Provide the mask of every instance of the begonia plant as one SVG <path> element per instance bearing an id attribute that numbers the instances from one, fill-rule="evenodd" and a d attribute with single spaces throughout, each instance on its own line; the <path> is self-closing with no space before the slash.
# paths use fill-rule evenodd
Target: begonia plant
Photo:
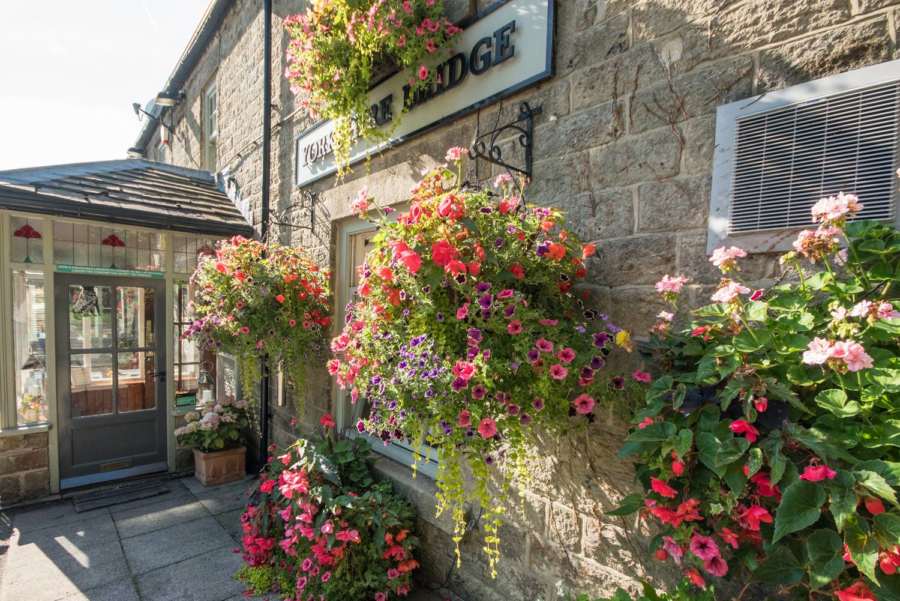
<path id="1" fill-rule="evenodd" d="M 617 514 L 639 511 L 663 529 L 656 540 L 656 559 L 675 562 L 698 587 L 711 578 L 776 585 L 774 597 L 804 599 L 834 598 L 845 601 L 900 600 L 900 506 L 900 311 L 900 234 L 891 224 L 851 220 L 863 208 L 855 196 L 843 194 L 821 200 L 811 208 L 816 228 L 800 232 L 792 250 L 781 258 L 784 274 L 775 284 L 763 289 L 740 283 L 740 261 L 747 253 L 738 247 L 717 248 L 710 259 L 723 273 L 711 303 L 692 312 L 682 328 L 675 310 L 662 312 L 653 332 L 660 376 L 651 384 L 622 454 L 636 459 L 645 493 L 628 498 Z M 688 278 L 667 275 L 656 287 L 675 306 Z"/>
<path id="2" fill-rule="evenodd" d="M 329 303 L 329 272 L 322 269 L 301 249 L 256 241 L 238 236 L 218 242 L 214 255 L 202 256 L 191 279 L 193 294 L 191 308 L 196 318 L 184 335 L 195 338 L 201 348 L 230 353 L 240 358 L 243 381 L 248 394 L 259 380 L 259 358 L 266 354 L 273 365 L 281 364 L 294 383 L 302 380 L 304 367 L 310 354 L 323 349 L 325 334 L 331 323 Z"/>
<path id="3" fill-rule="evenodd" d="M 346 601 L 352 599 L 387 601 L 406 596 L 412 589 L 412 574 L 419 564 L 413 556 L 419 542 L 414 533 L 415 514 L 409 502 L 394 493 L 390 482 L 375 482 L 369 465 L 370 447 L 364 440 L 336 440 L 333 433 L 334 421 L 327 413 L 321 420 L 326 436 L 318 444 L 303 439 L 269 460 L 260 480 L 257 499 L 248 506 L 241 518 L 244 565 L 237 575 L 248 588 L 248 594 L 263 596 L 277 593 L 277 598 L 292 601 Z"/>
<path id="4" fill-rule="evenodd" d="M 409 86 L 408 98 L 412 99 L 418 91 L 434 84 L 439 76 L 430 66 L 460 29 L 444 17 L 444 0 L 319 0 L 311 3 L 304 13 L 286 17 L 284 25 L 291 40 L 287 50 L 286 76 L 301 105 L 314 116 L 334 121 L 334 132 L 329 141 L 328 151 L 333 150 L 338 166 L 346 165 L 356 137 L 382 141 L 399 122 L 400 115 L 391 114 L 390 109 L 377 103 L 374 112 L 368 94 L 377 71 L 386 67 L 395 67 L 407 73 Z"/>
<path id="5" fill-rule="evenodd" d="M 526 454 L 537 432 L 555 433 L 593 419 L 595 405 L 608 391 L 611 380 L 601 375 L 614 340 L 628 346 L 628 333 L 615 327 L 602 312 L 584 306 L 574 286 L 586 275 L 585 259 L 595 253 L 594 244 L 582 244 L 564 225 L 564 215 L 556 209 L 526 206 L 508 175 L 497 178 L 498 193 L 459 187 L 463 149 L 451 148 L 446 156 L 451 166 L 432 171 L 412 190 L 409 209 L 397 217 L 376 207 L 364 190 L 354 204 L 360 215 L 375 219 L 380 228 L 362 267 L 357 300 L 348 306 L 344 331 L 331 342 L 335 356 L 328 368 L 354 402 L 365 402 L 367 409 L 355 427 L 388 443 L 405 440 L 417 447 L 431 445 L 437 454 L 438 513 L 449 513 L 454 524 L 453 539 L 458 545 L 466 530 L 466 502 L 480 508 L 486 552 L 492 572 L 499 554 L 499 529 L 513 482 L 527 482 Z M 498 477 L 499 488 L 491 489 L 492 477 Z"/>

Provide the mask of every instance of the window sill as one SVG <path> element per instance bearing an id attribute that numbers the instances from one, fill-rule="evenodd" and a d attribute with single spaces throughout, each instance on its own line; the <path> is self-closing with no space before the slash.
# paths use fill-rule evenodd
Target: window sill
<path id="1" fill-rule="evenodd" d="M 379 456 L 375 461 L 373 466 L 375 471 L 380 479 L 387 479 L 392 482 L 396 491 L 408 500 L 415 508 L 420 518 L 434 527 L 448 534 L 453 532 L 453 525 L 448 515 L 435 516 L 437 488 L 433 479 L 419 472 L 414 477 L 410 466 L 385 456 Z"/>
<path id="2" fill-rule="evenodd" d="M 45 424 L 40 424 L 3 429 L 0 429 L 0 438 L 15 436 L 21 436 L 34 433 L 47 432 L 49 431 L 51 427 L 49 423 L 43 423 Z"/>
<path id="3" fill-rule="evenodd" d="M 713 250 L 721 246 L 737 246 L 745 250 L 749 253 L 782 253 L 792 250 L 792 244 L 801 230 L 806 229 L 814 229 L 814 223 L 807 227 L 794 227 L 752 232 L 738 233 L 732 233 L 718 236 L 712 229 L 709 233 L 709 241 L 706 254 L 711 255 Z"/>

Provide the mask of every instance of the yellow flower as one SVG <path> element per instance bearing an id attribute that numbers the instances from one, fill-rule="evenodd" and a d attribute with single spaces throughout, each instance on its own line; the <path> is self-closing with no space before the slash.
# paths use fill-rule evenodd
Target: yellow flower
<path id="1" fill-rule="evenodd" d="M 629 352 L 632 352 L 633 348 L 630 332 L 626 330 L 621 330 L 615 334 L 615 343 L 620 347 L 624 349 Z"/>

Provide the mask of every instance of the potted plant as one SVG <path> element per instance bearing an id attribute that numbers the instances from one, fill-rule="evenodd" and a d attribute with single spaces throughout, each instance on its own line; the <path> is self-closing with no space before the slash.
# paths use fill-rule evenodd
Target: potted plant
<path id="1" fill-rule="evenodd" d="M 244 445 L 246 432 L 249 425 L 248 404 L 245 400 L 215 402 L 210 400 L 201 402 L 194 411 L 188 412 L 185 417 L 187 423 L 175 431 L 178 443 L 193 448 L 195 471 L 195 477 L 205 486 L 212 486 L 240 480 L 245 474 L 246 449 Z"/>
<path id="2" fill-rule="evenodd" d="M 355 138 L 384 140 L 400 120 L 397 115 L 391 124 L 378 123 L 371 112 L 368 93 L 373 83 L 394 69 L 406 71 L 413 92 L 434 85 L 438 75 L 432 67 L 449 42 L 461 29 L 445 18 L 443 0 L 333 0 L 328 2 L 312 2 L 304 13 L 287 17 L 283 22 L 291 41 L 288 47 L 286 75 L 290 82 L 292 91 L 300 96 L 299 103 L 313 115 L 335 121 L 333 141 L 335 159 L 340 168 L 347 165 Z"/>
<path id="3" fill-rule="evenodd" d="M 585 261 L 596 252 L 595 244 L 583 244 L 564 225 L 564 215 L 556 209 L 527 206 L 509 176 L 498 177 L 493 191 L 461 188 L 463 149 L 456 147 L 447 152 L 448 165 L 429 174 L 413 189 L 409 210 L 395 219 L 386 218 L 364 194 L 356 199 L 355 208 L 361 216 L 382 214 L 380 228 L 363 266 L 358 299 L 348 310 L 346 328 L 331 344 L 336 356 L 328 368 L 355 403 L 365 399 L 372 411 L 354 427 L 388 443 L 405 439 L 417 447 L 428 443 L 436 449 L 439 465 L 436 477 L 438 513 L 449 513 L 454 523 L 453 539 L 459 543 L 466 531 L 466 504 L 481 506 L 485 548 L 493 573 L 500 551 L 499 529 L 515 484 L 528 484 L 527 456 L 538 432 L 558 435 L 593 421 L 595 406 L 625 386 L 624 379 L 604 377 L 607 356 L 615 346 L 629 346 L 628 333 L 611 324 L 607 316 L 585 304 L 586 297 L 577 285 L 587 273 Z"/>

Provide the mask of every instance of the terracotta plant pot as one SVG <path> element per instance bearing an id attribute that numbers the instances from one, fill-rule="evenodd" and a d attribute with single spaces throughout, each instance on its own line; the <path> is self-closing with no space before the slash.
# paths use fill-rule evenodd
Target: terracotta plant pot
<path id="1" fill-rule="evenodd" d="M 221 451 L 206 453 L 197 449 L 193 449 L 195 473 L 195 477 L 205 486 L 213 486 L 240 480 L 245 476 L 246 470 L 245 464 L 246 456 L 245 446 Z"/>

